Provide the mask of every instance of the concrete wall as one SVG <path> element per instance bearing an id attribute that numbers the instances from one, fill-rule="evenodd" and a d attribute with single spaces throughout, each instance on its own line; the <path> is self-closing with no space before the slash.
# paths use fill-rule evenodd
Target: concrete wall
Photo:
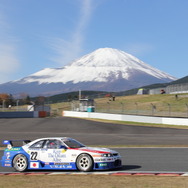
<path id="1" fill-rule="evenodd" d="M 36 111 L 31 112 L 23 111 L 19 111 L 17 112 L 0 112 L 0 118 L 34 118 L 38 117 L 38 112 Z"/>
<path id="2" fill-rule="evenodd" d="M 67 111 L 63 111 L 63 113 L 62 115 L 66 117 L 77 117 L 86 118 L 103 119 L 111 120 L 126 121 L 134 122 L 149 123 L 161 124 L 178 125 L 184 125 L 188 126 L 188 118 L 176 118 L 158 117 L 144 116 L 130 115 L 112 114 L 104 113 L 86 112 Z"/>

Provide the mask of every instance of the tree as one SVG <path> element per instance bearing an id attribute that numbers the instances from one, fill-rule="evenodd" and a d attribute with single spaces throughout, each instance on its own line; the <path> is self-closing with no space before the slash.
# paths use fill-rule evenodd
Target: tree
<path id="1" fill-rule="evenodd" d="M 44 105 L 45 99 L 45 97 L 44 96 L 41 96 L 37 97 L 37 98 L 35 102 L 36 105 Z"/>
<path id="2" fill-rule="evenodd" d="M 31 100 L 29 95 L 28 94 L 25 100 L 25 103 L 29 105 L 30 103 L 31 105 Z"/>
<path id="3" fill-rule="evenodd" d="M 31 100 L 30 96 L 26 93 L 21 93 L 20 96 L 19 103 L 23 105 L 25 104 L 29 104 L 28 105 L 32 103 Z"/>
<path id="4" fill-rule="evenodd" d="M 14 100 L 12 95 L 10 94 L 4 93 L 0 93 L 0 105 L 5 106 L 3 107 L 8 107 L 8 105 L 13 105 Z"/>

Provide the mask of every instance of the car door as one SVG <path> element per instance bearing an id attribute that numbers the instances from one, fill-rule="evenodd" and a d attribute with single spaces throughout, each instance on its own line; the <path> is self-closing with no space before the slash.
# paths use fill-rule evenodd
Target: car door
<path id="1" fill-rule="evenodd" d="M 56 164 L 59 164 L 65 162 L 66 154 L 65 155 L 66 149 L 66 148 L 60 140 L 53 139 L 50 139 L 46 140 L 46 141 L 44 145 L 42 150 L 41 148 L 40 155 L 40 160 L 45 163 L 54 164 L 52 165 Z"/>

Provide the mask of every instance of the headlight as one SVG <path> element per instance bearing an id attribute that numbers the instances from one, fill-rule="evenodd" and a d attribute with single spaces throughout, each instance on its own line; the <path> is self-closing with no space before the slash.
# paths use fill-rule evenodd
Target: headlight
<path id="1" fill-rule="evenodd" d="M 105 153 L 107 154 L 102 154 L 102 157 L 112 157 L 114 156 L 110 153 Z"/>

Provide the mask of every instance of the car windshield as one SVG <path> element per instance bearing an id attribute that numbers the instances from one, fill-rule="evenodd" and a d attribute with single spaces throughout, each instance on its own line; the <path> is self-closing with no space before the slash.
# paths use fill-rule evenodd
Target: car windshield
<path id="1" fill-rule="evenodd" d="M 79 148 L 84 147 L 86 146 L 81 143 L 73 139 L 66 139 L 62 141 L 70 148 Z"/>

